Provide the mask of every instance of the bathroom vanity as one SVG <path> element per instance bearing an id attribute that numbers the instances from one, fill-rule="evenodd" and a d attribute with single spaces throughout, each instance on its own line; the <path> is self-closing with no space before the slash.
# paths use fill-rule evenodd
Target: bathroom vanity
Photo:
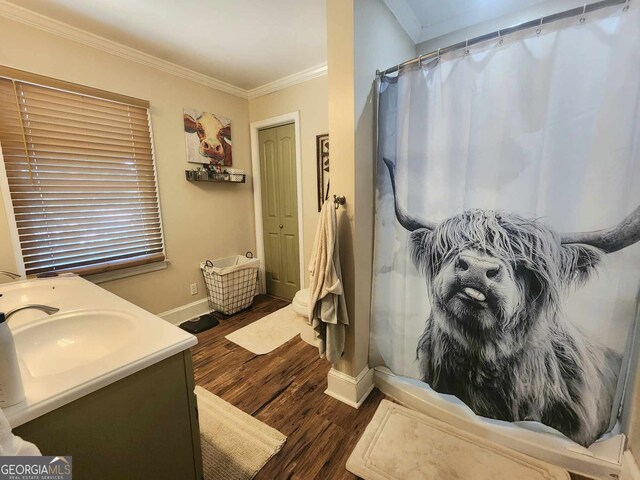
<path id="1" fill-rule="evenodd" d="M 79 277 L 66 276 L 49 279 L 37 279 L 0 285 L 0 312 L 35 302 L 59 308 L 59 312 L 49 316 L 38 310 L 25 310 L 13 316 L 9 324 L 14 336 L 27 400 L 4 410 L 15 433 L 37 445 L 44 455 L 73 456 L 74 478 L 98 480 L 107 479 L 202 479 L 202 467 L 198 421 L 190 347 L 197 343 L 196 338 L 159 318 Z"/>

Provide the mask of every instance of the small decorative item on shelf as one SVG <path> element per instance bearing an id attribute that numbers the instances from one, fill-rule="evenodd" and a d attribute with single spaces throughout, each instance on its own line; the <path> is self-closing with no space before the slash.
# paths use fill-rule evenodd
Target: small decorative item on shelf
<path id="1" fill-rule="evenodd" d="M 246 183 L 246 174 L 241 170 L 223 167 L 219 165 L 205 165 L 194 170 L 186 170 L 185 174 L 188 181 L 194 182 L 198 181 L 211 182 Z"/>

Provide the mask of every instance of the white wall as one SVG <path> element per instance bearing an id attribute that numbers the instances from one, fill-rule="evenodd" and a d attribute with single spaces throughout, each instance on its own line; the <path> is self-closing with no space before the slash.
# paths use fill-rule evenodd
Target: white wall
<path id="1" fill-rule="evenodd" d="M 633 453 L 639 461 L 640 459 L 640 344 L 640 325 L 638 325 L 635 334 L 635 347 L 631 355 L 628 382 L 626 388 L 621 418 L 621 422 L 623 430 L 628 436 L 628 447 Z"/>
<path id="2" fill-rule="evenodd" d="M 358 0 L 355 4 L 355 33 L 354 37 L 355 57 L 354 93 L 355 125 L 355 199 L 358 216 L 355 223 L 355 235 L 357 248 L 355 250 L 355 272 L 356 288 L 355 309 L 359 322 L 366 322 L 366 351 L 368 360 L 369 327 L 373 262 L 374 212 L 374 173 L 376 162 L 376 134 L 377 128 L 375 115 L 376 95 L 375 85 L 376 71 L 413 58 L 416 54 L 415 44 L 398 22 L 382 0 Z M 356 364 L 356 374 L 367 364 L 363 362 L 362 366 Z"/>
<path id="3" fill-rule="evenodd" d="M 444 48 L 464 41 L 479 36 L 522 23 L 564 11 L 583 6 L 586 2 L 582 0 L 548 0 L 527 8 L 522 9 L 512 14 L 506 15 L 489 21 L 481 22 L 464 29 L 457 30 L 447 34 L 419 43 L 416 47 L 417 54 L 422 55 L 435 51 L 439 48 Z"/>

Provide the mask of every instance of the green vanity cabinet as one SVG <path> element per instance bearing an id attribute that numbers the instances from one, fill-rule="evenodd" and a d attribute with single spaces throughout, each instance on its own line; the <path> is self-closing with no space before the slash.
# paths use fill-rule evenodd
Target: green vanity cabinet
<path id="1" fill-rule="evenodd" d="M 81 480 L 202 480 L 202 460 L 191 354 L 186 350 L 29 422 L 14 429 L 14 433 L 36 444 L 44 455 L 73 456 L 73 479 Z"/>

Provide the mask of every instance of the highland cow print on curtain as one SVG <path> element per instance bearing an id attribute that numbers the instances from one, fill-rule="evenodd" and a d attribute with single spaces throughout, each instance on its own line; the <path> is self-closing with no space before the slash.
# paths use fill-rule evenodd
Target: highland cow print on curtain
<path id="1" fill-rule="evenodd" d="M 615 428 L 635 321 L 640 271 L 640 23 L 638 4 L 613 7 L 546 25 L 423 62 L 379 80 L 375 256 L 370 355 L 374 364 L 388 366 L 394 373 L 420 379 L 437 392 L 456 396 L 479 415 L 566 436 L 585 447 Z"/>

